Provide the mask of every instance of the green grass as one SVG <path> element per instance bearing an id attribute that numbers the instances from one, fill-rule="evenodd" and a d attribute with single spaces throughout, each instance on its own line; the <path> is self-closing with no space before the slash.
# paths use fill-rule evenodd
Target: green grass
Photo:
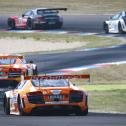
<path id="1" fill-rule="evenodd" d="M 126 65 L 111 65 L 113 66 L 102 68 L 92 69 L 79 72 L 77 74 L 88 73 L 91 75 L 91 81 L 90 83 L 81 79 L 80 80 L 78 79 L 73 80 L 74 83 L 82 89 L 86 90 L 88 92 L 89 98 L 89 109 L 90 111 L 105 112 L 109 112 L 126 113 L 126 106 L 125 108 L 126 102 Z"/>
<path id="2" fill-rule="evenodd" d="M 126 102 L 126 84 L 122 84 L 122 85 L 117 84 L 115 85 L 111 84 L 109 85 L 91 85 L 81 86 L 82 89 L 86 89 L 88 91 L 89 99 L 89 109 L 93 111 L 110 112 L 114 112 L 119 113 L 117 112 L 121 113 L 119 112 L 124 113 L 126 113 L 126 106 L 125 108 Z"/>
<path id="3" fill-rule="evenodd" d="M 110 84 L 126 84 L 126 65 L 124 64 L 120 65 L 115 65 L 107 66 L 103 68 L 99 68 L 95 69 L 84 70 L 77 73 L 80 74 L 87 73 L 91 75 L 91 78 L 90 83 L 93 84 L 97 85 L 99 84 L 103 85 L 101 84 L 107 84 L 105 85 Z M 79 85 L 83 85 L 83 80 L 78 80 L 76 81 Z"/>
<path id="4" fill-rule="evenodd" d="M 117 90 L 115 91 L 120 90 L 118 91 L 122 90 L 126 90 L 126 84 L 109 84 L 105 85 L 107 84 L 104 84 L 100 85 L 81 85 L 80 87 L 87 90 L 88 91 L 112 91 Z"/>
<path id="5" fill-rule="evenodd" d="M 110 13 L 114 13 L 120 11 L 125 10 L 126 6 L 126 4 L 125 0 L 31 0 L 0 0 L 0 13 L 9 14 L 15 13 L 16 14 L 20 14 L 24 12 L 26 10 L 31 8 L 44 7 L 50 8 L 51 7 L 66 7 L 68 8 L 68 12 L 66 13 L 78 13 L 87 14 L 94 13 L 98 14 L 105 13 L 109 14 Z"/>
<path id="6" fill-rule="evenodd" d="M 95 111 L 107 112 L 126 113 L 126 106 L 125 108 L 126 102 L 126 89 L 116 89 L 118 90 L 102 91 L 92 91 L 88 93 L 89 95 L 89 109 Z"/>
<path id="7" fill-rule="evenodd" d="M 74 35 L 70 34 L 72 35 L 65 34 L 59 35 L 55 34 L 41 33 L 14 33 L 4 32 L 0 32 L 0 39 L 3 38 L 8 38 L 9 36 L 10 40 L 13 36 L 13 38 L 24 39 L 30 38 L 31 40 L 31 38 L 37 41 L 34 42 L 37 42 L 38 40 L 42 42 L 44 41 L 56 43 L 54 42 L 64 42 L 68 43 L 81 42 L 83 46 L 81 47 L 82 49 L 87 48 L 105 47 L 106 47 L 114 45 L 116 45 L 126 42 L 124 41 L 119 39 L 103 37 L 91 35 L 92 36 L 84 36 Z M 79 48 L 74 48 L 77 49 Z"/>

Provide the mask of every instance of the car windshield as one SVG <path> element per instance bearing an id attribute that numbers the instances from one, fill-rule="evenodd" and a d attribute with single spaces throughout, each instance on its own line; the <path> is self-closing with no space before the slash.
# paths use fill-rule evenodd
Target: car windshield
<path id="1" fill-rule="evenodd" d="M 0 65 L 7 65 L 14 64 L 16 60 L 15 58 L 0 58 Z"/>
<path id="2" fill-rule="evenodd" d="M 59 12 L 58 11 L 52 10 L 45 10 L 39 9 L 41 10 L 37 10 L 37 14 L 40 15 L 52 14 L 55 15 Z"/>
<path id="3" fill-rule="evenodd" d="M 34 86 L 47 87 L 67 87 L 69 84 L 67 80 L 61 79 L 57 80 L 53 80 L 39 79 L 41 80 L 36 79 L 32 79 L 32 82 Z"/>
<path id="4" fill-rule="evenodd" d="M 122 13 L 117 13 L 116 15 L 112 16 L 112 18 L 110 19 L 114 20 L 118 20 L 120 18 L 121 14 Z"/>

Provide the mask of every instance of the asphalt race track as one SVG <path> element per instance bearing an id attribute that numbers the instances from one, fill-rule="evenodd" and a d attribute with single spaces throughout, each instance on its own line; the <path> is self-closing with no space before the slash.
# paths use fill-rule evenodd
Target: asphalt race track
<path id="1" fill-rule="evenodd" d="M 70 68 L 71 67 L 76 67 L 84 65 L 90 65 L 100 63 L 104 63 L 120 61 L 126 61 L 126 45 L 122 45 L 114 48 L 106 48 L 97 50 L 85 51 L 77 51 L 61 53 L 47 54 L 28 55 L 26 57 L 28 61 L 31 60 L 35 61 L 39 69 L 39 72 L 43 73 L 52 72 L 58 69 Z"/>
<path id="2" fill-rule="evenodd" d="M 107 48 L 98 50 L 86 51 L 77 51 L 61 53 L 45 54 L 31 55 L 27 55 L 26 57 L 28 61 L 31 60 L 36 61 L 34 62 L 38 65 L 39 71 L 39 72 L 43 73 L 52 72 L 58 69 L 73 67 L 81 66 L 84 65 L 88 65 L 97 63 L 101 63 L 118 61 L 122 61 L 126 60 L 126 45 L 123 45 L 118 47 L 112 48 Z M 63 115 L 59 115 L 51 114 L 53 115 L 29 116 L 16 116 L 12 115 L 6 116 L 1 110 L 0 112 L 0 126 L 126 126 L 126 115 L 116 114 L 95 113 L 90 112 L 88 116 L 79 116 L 71 115 L 67 116 Z M 94 32 L 101 33 L 102 31 L 102 24 L 104 20 L 109 16 L 106 15 L 64 15 L 64 24 L 63 29 L 66 30 L 80 31 L 87 32 Z M 0 29 L 7 29 L 7 25 L 6 23 L 7 17 L 3 16 L 0 16 Z"/>
<path id="3" fill-rule="evenodd" d="M 89 115 L 87 116 L 83 116 L 67 115 L 69 116 L 61 115 L 57 115 L 53 114 L 50 116 L 51 115 L 31 116 L 17 116 L 11 115 L 7 116 L 3 114 L 0 115 L 0 126 L 126 126 L 126 115 L 116 114 L 107 114 L 101 113 L 103 114 L 97 113 L 89 113 Z"/>
<path id="4" fill-rule="evenodd" d="M 109 16 L 107 15 L 63 15 L 64 23 L 63 28 L 61 29 L 66 30 L 78 31 L 89 32 L 99 32 L 103 31 L 102 28 L 103 21 Z M 0 29 L 7 29 L 7 20 L 8 16 L 2 16 L 1 14 L 0 19 Z"/>
<path id="5" fill-rule="evenodd" d="M 109 15 L 65 15 L 64 18 L 64 25 L 63 29 L 68 30 L 78 31 L 89 32 L 101 32 L 103 31 L 102 27 L 103 29 L 103 24 L 104 20 L 106 20 L 108 16 Z"/>

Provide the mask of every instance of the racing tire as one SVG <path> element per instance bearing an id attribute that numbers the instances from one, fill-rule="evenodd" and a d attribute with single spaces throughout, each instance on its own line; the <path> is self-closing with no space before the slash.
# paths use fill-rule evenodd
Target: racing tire
<path id="1" fill-rule="evenodd" d="M 34 27 L 32 19 L 28 18 L 27 23 L 27 30 L 33 30 L 34 28 Z"/>
<path id="2" fill-rule="evenodd" d="M 26 114 L 23 109 L 23 102 L 21 98 L 20 97 L 19 95 L 17 101 L 18 105 L 19 115 L 22 116 L 26 115 Z"/>
<path id="3" fill-rule="evenodd" d="M 62 23 L 58 24 L 56 27 L 57 29 L 61 29 L 63 25 Z"/>
<path id="4" fill-rule="evenodd" d="M 75 111 L 75 114 L 78 116 L 84 116 L 88 115 L 88 107 L 83 111 L 79 109 Z"/>
<path id="5" fill-rule="evenodd" d="M 107 25 L 104 21 L 103 28 L 106 34 L 110 33 L 109 32 L 108 23 Z"/>
<path id="6" fill-rule="evenodd" d="M 10 115 L 10 98 L 7 98 L 5 95 L 4 98 L 4 102 L 3 103 L 4 111 L 6 115 Z"/>
<path id="7" fill-rule="evenodd" d="M 9 30 L 13 30 L 16 29 L 15 24 L 15 20 L 10 18 L 8 20 L 8 28 Z"/>
<path id="8" fill-rule="evenodd" d="M 118 25 L 118 30 L 120 34 L 124 33 L 123 29 L 122 28 L 120 21 Z"/>

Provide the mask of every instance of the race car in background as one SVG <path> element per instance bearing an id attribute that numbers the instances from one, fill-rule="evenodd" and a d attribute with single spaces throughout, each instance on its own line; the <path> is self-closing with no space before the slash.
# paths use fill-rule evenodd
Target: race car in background
<path id="1" fill-rule="evenodd" d="M 12 16 L 8 18 L 8 29 L 14 29 L 19 28 L 26 29 L 30 30 L 38 28 L 40 29 L 41 27 L 42 29 L 49 28 L 61 28 L 63 24 L 63 19 L 59 14 L 58 16 L 59 10 L 63 10 L 65 11 L 68 9 L 66 8 L 48 8 L 50 9 L 46 8 L 37 8 L 35 9 L 29 10 L 24 13 L 23 13 L 21 17 L 16 16 Z"/>
<path id="2" fill-rule="evenodd" d="M 115 15 L 110 17 L 108 20 L 103 23 L 103 28 L 106 34 L 107 33 L 122 33 L 126 32 L 126 12 L 125 11 L 121 11 L 123 12 L 120 12 L 116 14 Z"/>
<path id="3" fill-rule="evenodd" d="M 26 77 L 20 82 L 16 88 L 5 92 L 4 97 L 4 102 L 3 107 L 4 105 L 4 111 L 7 115 L 12 114 L 21 115 L 25 115 L 35 113 L 55 112 L 60 112 L 60 111 L 68 114 L 70 113 L 74 113 L 77 115 L 87 115 L 88 113 L 88 96 L 86 92 L 76 87 L 70 80 L 70 79 L 74 78 L 78 79 L 82 78 L 83 79 L 89 79 L 90 75 L 86 74 L 88 75 L 50 75 L 32 76 Z"/>
<path id="4" fill-rule="evenodd" d="M 28 64 L 26 61 L 24 57 L 25 56 L 19 55 L 0 55 L 0 79 L 5 78 L 18 77 L 22 75 L 26 76 L 29 75 L 37 75 L 38 73 L 36 64 L 33 64 L 33 63 L 31 60 Z"/>

